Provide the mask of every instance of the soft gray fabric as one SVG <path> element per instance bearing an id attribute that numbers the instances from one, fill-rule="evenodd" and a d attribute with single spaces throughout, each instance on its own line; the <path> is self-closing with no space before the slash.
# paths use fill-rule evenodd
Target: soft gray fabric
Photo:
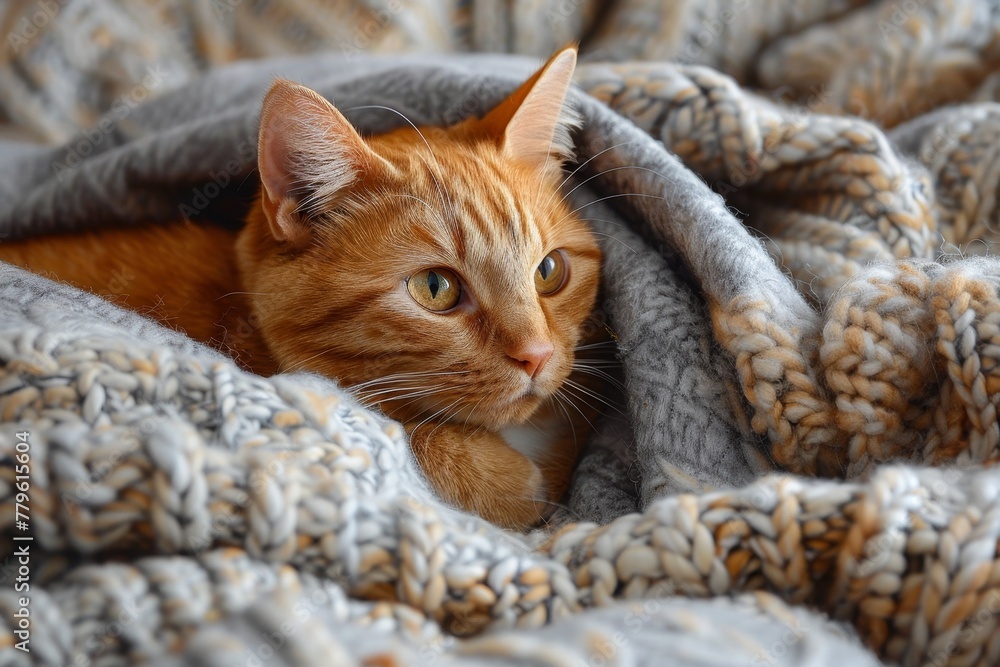
<path id="1" fill-rule="evenodd" d="M 732 380 L 734 369 L 730 359 L 713 341 L 706 307 L 695 291 L 665 259 L 621 223 L 614 224 L 614 212 L 591 207 L 582 210 L 585 218 L 592 219 L 596 230 L 605 236 L 602 245 L 605 253 L 604 304 L 619 339 L 620 354 L 627 378 L 629 419 L 635 432 L 635 453 L 643 507 L 665 495 L 748 484 L 768 469 L 747 423 L 737 386 Z"/>

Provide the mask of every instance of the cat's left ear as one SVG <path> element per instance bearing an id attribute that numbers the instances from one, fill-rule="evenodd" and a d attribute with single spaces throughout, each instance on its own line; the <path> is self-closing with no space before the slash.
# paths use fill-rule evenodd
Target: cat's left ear
<path id="1" fill-rule="evenodd" d="M 510 157 L 544 171 L 558 168 L 564 160 L 573 158 L 571 131 L 580 124 L 580 119 L 576 112 L 565 103 L 576 65 L 577 51 L 576 46 L 569 46 L 558 52 L 508 98 L 488 113 L 480 122 L 480 127 L 500 141 L 503 151 Z"/>
<path id="2" fill-rule="evenodd" d="M 301 246 L 311 238 L 312 224 L 321 213 L 362 180 L 378 176 L 386 167 L 385 161 L 372 150 L 344 116 L 324 98 L 310 89 L 280 78 L 274 82 L 263 101 L 258 144 L 258 164 L 262 185 L 262 203 L 272 235 L 279 241 Z"/>

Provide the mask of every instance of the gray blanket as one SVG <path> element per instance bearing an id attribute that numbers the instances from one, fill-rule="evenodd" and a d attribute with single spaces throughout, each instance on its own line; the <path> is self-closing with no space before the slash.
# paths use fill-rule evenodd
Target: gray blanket
<path id="1" fill-rule="evenodd" d="M 1000 602 L 992 572 L 1000 506 L 996 472 L 876 465 L 904 458 L 920 463 L 984 463 L 996 457 L 994 368 L 1000 263 L 986 259 L 943 265 L 928 261 L 939 239 L 917 214 L 927 209 L 926 172 L 865 123 L 816 116 L 809 121 L 744 92 L 709 69 L 638 65 L 633 72 L 595 64 L 581 68 L 573 98 L 586 121 L 575 139 L 580 170 L 568 186 L 603 241 L 604 315 L 617 335 L 625 378 L 625 416 L 607 415 L 589 444 L 566 503 L 550 528 L 525 536 L 508 534 L 441 504 L 423 481 L 398 425 L 360 407 L 332 382 L 306 374 L 255 378 L 205 347 L 109 303 L 9 266 L 0 266 L 0 453 L 13 463 L 19 442 L 30 442 L 30 522 L 2 521 L 7 579 L 17 578 L 17 545 L 30 544 L 30 654 L 18 650 L 22 600 L 9 585 L 0 590 L 0 655 L 5 665 L 154 660 L 179 664 L 360 664 L 367 660 L 413 664 L 663 664 L 664 656 L 681 665 L 878 663 L 853 633 L 886 659 L 905 662 L 997 655 L 992 632 Z M 497 104 L 537 63 L 512 57 L 349 59 L 329 56 L 239 64 L 181 88 L 57 149 L 8 147 L 0 154 L 0 231 L 11 237 L 104 226 L 164 223 L 182 216 L 236 218 L 252 194 L 259 99 L 274 74 L 296 79 L 328 96 L 364 131 L 378 132 L 399 123 L 397 115 L 351 108 L 375 103 L 398 109 L 417 125 L 451 123 Z M 729 182 L 748 166 L 725 161 L 735 136 L 750 144 L 777 128 L 781 139 L 755 157 L 749 186 L 726 199 L 758 215 L 768 244 L 749 232 L 709 184 Z M 888 172 L 893 199 L 843 212 L 826 180 L 850 153 L 875 189 Z M 963 423 L 949 416 L 958 405 L 979 405 L 975 434 L 948 438 Z M 764 473 L 780 469 L 851 479 L 826 482 Z M 916 147 L 937 125 L 899 130 Z M 14 510 L 13 472 L 4 475 L 3 503 Z M 823 215 L 851 221 L 834 229 L 819 223 Z M 809 249 L 822 248 L 830 266 L 819 266 Z"/>

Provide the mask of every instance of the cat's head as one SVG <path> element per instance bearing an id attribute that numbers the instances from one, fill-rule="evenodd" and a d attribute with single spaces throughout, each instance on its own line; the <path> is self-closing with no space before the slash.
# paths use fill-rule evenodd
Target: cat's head
<path id="1" fill-rule="evenodd" d="M 402 422 L 434 417 L 495 428 L 525 419 L 560 386 L 570 372 L 583 324 L 594 306 L 599 280 L 600 251 L 593 235 L 563 200 L 561 163 L 569 156 L 572 114 L 563 107 L 576 60 L 574 49 L 562 50 L 506 100 L 481 119 L 471 119 L 448 129 L 405 128 L 383 135 L 362 139 L 340 112 L 315 92 L 287 81 L 276 81 L 264 100 L 259 141 L 260 199 L 239 242 L 241 271 L 265 339 L 284 370 L 309 370 L 333 377 Z"/>

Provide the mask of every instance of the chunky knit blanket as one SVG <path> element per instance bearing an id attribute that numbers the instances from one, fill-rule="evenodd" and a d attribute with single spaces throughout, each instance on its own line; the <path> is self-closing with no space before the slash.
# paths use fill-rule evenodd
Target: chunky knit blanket
<path id="1" fill-rule="evenodd" d="M 406 35 L 441 45 L 544 55 L 567 39 L 587 35 L 573 99 L 584 119 L 567 193 L 600 235 L 606 258 L 600 314 L 616 334 L 626 384 L 620 410 L 599 421 L 565 503 L 552 524 L 529 535 L 509 534 L 442 504 L 422 479 L 399 425 L 366 410 L 328 379 L 307 375 L 251 376 L 217 353 L 103 299 L 0 263 L 0 664 L 378 665 L 991 665 L 1000 664 L 1000 472 L 988 466 L 1000 455 L 1000 261 L 995 259 L 1000 123 L 992 69 L 1000 14 L 990 2 L 677 2 L 622 0 L 603 6 L 581 2 L 474 2 L 365 5 L 388 16 L 366 46 L 317 56 L 239 63 L 161 92 L 145 105 L 124 104 L 81 132 L 47 146 L 0 142 L 0 235 L 10 237 L 104 226 L 238 219 L 254 189 L 255 136 L 260 97 L 275 73 L 298 80 L 329 96 L 364 131 L 387 130 L 399 117 L 359 106 L 389 105 L 418 124 L 443 124 L 486 111 L 539 62 L 516 56 L 375 56 L 366 51 L 419 50 Z M 50 32 L 109 10 L 40 2 L 38 12 L 53 12 L 31 35 L 13 20 L 21 58 L 2 80 L 31 95 L 1 102 L 20 128 L 42 135 L 74 122 L 74 111 L 31 115 L 18 106 L 77 85 Z M 199 34 L 206 26 L 261 30 L 263 8 L 228 1 L 177 34 Z M 149 67 L 136 87 L 152 92 L 174 70 Z M 457 18 L 451 44 L 431 29 L 451 11 Z M 43 61 L 51 68 L 44 86 L 24 86 Z"/>

